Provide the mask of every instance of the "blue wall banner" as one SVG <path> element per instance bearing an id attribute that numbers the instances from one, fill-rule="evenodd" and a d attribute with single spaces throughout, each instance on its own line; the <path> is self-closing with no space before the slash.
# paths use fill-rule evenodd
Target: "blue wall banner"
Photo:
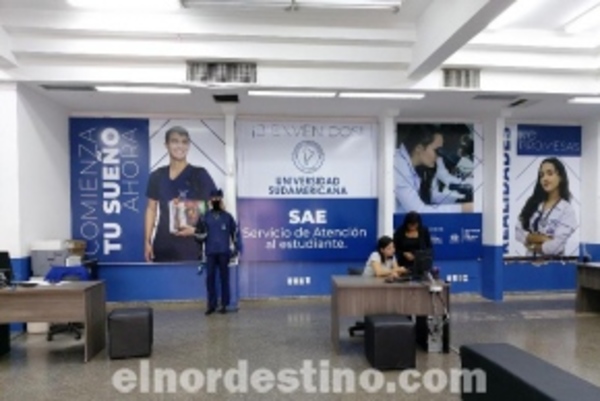
<path id="1" fill-rule="evenodd" d="M 377 227 L 377 196 L 376 127 L 370 124 L 318 123 L 305 123 L 293 122 L 277 123 L 242 121 L 237 124 L 238 174 L 238 214 L 244 250 L 243 261 L 303 261 L 366 260 L 376 243 Z"/>
<path id="2" fill-rule="evenodd" d="M 224 183 L 224 147 L 223 122 L 206 120 L 130 119 L 108 118 L 72 118 L 70 122 L 72 238 L 85 240 L 87 244 L 86 254 L 104 263 L 143 262 L 197 262 L 201 249 L 191 236 L 180 235 L 186 224 L 192 225 L 206 209 L 209 191 Z M 156 201 L 152 219 L 145 213 L 151 199 Z M 169 171 L 169 166 L 177 164 L 183 168 L 175 178 Z"/>
<path id="3" fill-rule="evenodd" d="M 581 128 L 577 126 L 550 126 L 528 125 L 519 125 L 517 131 L 517 155 L 522 156 L 542 156 L 571 157 L 580 157 L 582 136 Z"/>
<path id="4" fill-rule="evenodd" d="M 560 257 L 579 256 L 579 234 L 581 181 L 581 151 L 582 137 L 581 126 L 510 125 L 506 127 L 504 135 L 504 146 L 503 223 L 503 252 L 505 256 Z"/>
<path id="5" fill-rule="evenodd" d="M 72 118 L 70 122 L 72 229 L 73 237 L 86 240 L 88 254 L 101 260 L 109 262 L 143 260 L 143 236 L 145 203 L 144 196 L 146 183 L 149 175 L 149 145 L 148 120 L 140 119 L 116 119 Z"/>
<path id="6" fill-rule="evenodd" d="M 483 176 L 482 164 L 483 144 L 481 125 L 468 124 L 398 124 L 396 149 L 394 151 L 394 172 L 395 204 L 394 227 L 400 226 L 406 213 L 412 210 L 422 214 L 424 222 L 430 229 L 436 260 L 479 259 L 482 254 L 482 198 Z"/>

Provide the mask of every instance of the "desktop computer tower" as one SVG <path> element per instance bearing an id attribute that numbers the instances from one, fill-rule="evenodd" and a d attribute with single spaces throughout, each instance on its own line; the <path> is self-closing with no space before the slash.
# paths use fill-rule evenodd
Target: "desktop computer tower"
<path id="1" fill-rule="evenodd" d="M 5 354 L 9 352 L 10 348 L 10 325 L 8 324 L 0 324 L 0 356 Z"/>
<path id="2" fill-rule="evenodd" d="M 448 338 L 449 334 L 449 327 L 443 316 L 418 316 L 416 319 L 416 334 L 417 344 L 428 353 L 437 353 L 448 352 L 449 348 L 449 342 Z"/>
<path id="3" fill-rule="evenodd" d="M 45 241 L 37 241 L 31 244 L 31 268 L 33 277 L 45 277 L 50 270 L 52 266 L 69 266 L 81 264 L 81 259 L 84 255 L 85 249 L 85 242 L 72 240 L 49 240 Z M 79 263 L 76 262 L 78 259 Z"/>

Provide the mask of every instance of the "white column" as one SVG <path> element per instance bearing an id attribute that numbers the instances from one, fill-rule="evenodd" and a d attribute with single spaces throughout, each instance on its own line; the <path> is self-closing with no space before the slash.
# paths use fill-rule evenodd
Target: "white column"
<path id="1" fill-rule="evenodd" d="M 379 218 L 378 225 L 378 236 L 387 235 L 391 236 L 393 234 L 394 196 L 394 184 L 393 165 L 395 145 L 396 129 L 396 125 L 395 118 L 398 114 L 398 110 L 388 110 L 380 116 L 379 120 L 378 141 L 378 159 L 379 163 L 378 170 L 378 197 L 379 203 L 378 214 Z"/>
<path id="2" fill-rule="evenodd" d="M 225 116 L 225 152 L 226 158 L 225 162 L 226 170 L 226 179 L 224 191 L 224 194 L 227 210 L 237 219 L 237 199 L 236 176 L 235 126 L 236 114 L 236 105 L 225 104 L 221 106 Z"/>
<path id="3" fill-rule="evenodd" d="M 502 300 L 503 296 L 504 281 L 503 274 L 504 269 L 503 258 L 503 242 L 508 233 L 503 225 L 504 189 L 505 165 L 505 118 L 509 113 L 504 113 L 499 116 L 488 116 L 485 120 L 483 126 L 484 143 L 483 160 L 483 168 L 484 186 L 482 222 L 483 234 L 483 254 L 481 270 L 481 292 L 484 297 L 498 301 Z"/>
<path id="4" fill-rule="evenodd" d="M 0 205 L 0 220 L 2 229 L 0 231 L 0 250 L 9 251 L 12 258 L 19 258 L 24 256 L 21 244 L 20 210 L 19 161 L 18 120 L 18 93 L 16 84 L 8 83 L 0 83 Z"/>
<path id="5" fill-rule="evenodd" d="M 502 210 L 504 206 L 503 197 L 504 155 L 504 135 L 505 121 L 504 117 L 491 116 L 485 119 L 483 126 L 483 133 L 484 137 L 483 146 L 483 192 L 483 225 L 483 244 L 486 245 L 498 246 L 503 244 L 503 231 Z"/>
<path id="6" fill-rule="evenodd" d="M 581 173 L 581 182 L 585 184 L 581 188 L 581 217 L 581 243 L 586 244 L 592 244 L 596 245 L 600 244 L 600 215 L 598 214 L 600 210 L 600 186 L 598 182 L 598 173 L 600 170 L 600 162 L 598 159 L 600 155 L 600 120 L 594 119 L 586 122 L 582 128 L 582 150 Z"/>

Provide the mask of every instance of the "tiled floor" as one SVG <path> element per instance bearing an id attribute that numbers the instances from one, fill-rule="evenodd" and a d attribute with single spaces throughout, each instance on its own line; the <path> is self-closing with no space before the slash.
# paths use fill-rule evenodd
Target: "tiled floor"
<path id="1" fill-rule="evenodd" d="M 87 364 L 82 363 L 83 349 L 80 343 L 66 336 L 58 336 L 49 344 L 43 335 L 24 335 L 13 340 L 11 353 L 0 358 L 0 400 L 129 400 L 198 399 L 200 395 L 209 395 L 211 400 L 267 400 L 271 399 L 376 400 L 459 400 L 459 396 L 446 389 L 440 393 L 433 393 L 422 388 L 410 394 L 395 386 L 395 394 L 387 393 L 387 385 L 376 394 L 369 394 L 360 378 L 369 379 L 368 364 L 363 354 L 362 337 L 350 339 L 344 329 L 342 350 L 339 355 L 332 352 L 329 336 L 329 299 L 297 299 L 243 302 L 238 313 L 205 317 L 201 303 L 155 304 L 155 343 L 152 357 L 148 360 L 109 360 L 104 351 Z M 512 343 L 600 386 L 600 346 L 597 339 L 600 328 L 600 315 L 575 315 L 573 294 L 545 296 L 513 296 L 500 303 L 488 302 L 477 297 L 463 296 L 453 297 L 451 343 L 454 349 L 465 343 L 499 341 Z M 460 366 L 458 354 L 430 354 L 418 351 L 417 370 L 438 369 L 447 372 Z M 355 391 L 342 395 L 327 387 L 331 380 L 319 380 L 319 373 L 331 378 L 336 369 L 348 369 L 355 377 Z M 275 383 L 281 386 L 262 394 L 250 379 L 260 367 L 280 375 Z M 167 393 L 168 388 L 155 388 L 162 382 L 144 373 L 144 362 L 150 371 L 171 369 L 176 380 L 175 393 Z M 111 382 L 124 368 L 138 380 L 132 393 L 120 393 Z M 209 393 L 208 372 L 219 368 L 226 377 L 216 378 L 215 393 Z M 398 383 L 399 372 L 384 372 L 385 382 Z M 299 384 L 300 389 L 290 394 L 284 392 Z M 312 375 L 304 364 L 311 364 L 315 371 Z M 302 372 L 310 379 L 301 383 Z M 202 388 L 194 395 L 194 384 Z M 248 383 L 248 392 L 239 386 Z M 247 372 L 248 380 L 243 380 L 243 371 Z M 283 374 L 281 369 L 294 369 Z M 204 378 L 204 383 L 193 381 Z"/>

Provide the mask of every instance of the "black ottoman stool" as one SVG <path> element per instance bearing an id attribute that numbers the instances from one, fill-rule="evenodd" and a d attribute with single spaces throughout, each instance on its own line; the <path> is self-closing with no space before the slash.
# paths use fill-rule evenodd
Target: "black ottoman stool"
<path id="1" fill-rule="evenodd" d="M 135 357 L 146 357 L 151 355 L 153 340 L 153 310 L 148 307 L 141 307 L 139 308 L 122 308 L 111 311 L 108 316 L 108 336 L 109 344 L 108 351 L 110 359 L 115 359 Z"/>
<path id="2" fill-rule="evenodd" d="M 389 369 L 407 369 L 416 367 L 416 334 L 415 325 L 411 318 L 402 315 L 390 314 L 383 315 L 369 315 L 365 317 L 365 349 L 366 357 L 372 367 L 380 370 Z"/>

